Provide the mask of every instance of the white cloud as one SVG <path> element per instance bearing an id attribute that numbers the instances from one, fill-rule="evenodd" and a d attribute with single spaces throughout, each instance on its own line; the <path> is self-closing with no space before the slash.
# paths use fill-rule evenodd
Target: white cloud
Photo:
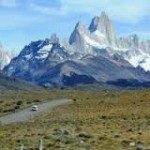
<path id="1" fill-rule="evenodd" d="M 15 7 L 16 5 L 16 0 L 0 0 L 0 6 L 5 7 Z"/>
<path id="2" fill-rule="evenodd" d="M 35 11 L 39 12 L 45 15 L 64 15 L 65 13 L 63 10 L 53 7 L 44 6 L 33 3 L 30 3 L 30 7 Z"/>
<path id="3" fill-rule="evenodd" d="M 40 5 L 36 3 L 36 1 L 33 2 L 35 3 L 31 3 L 30 6 L 32 9 L 43 14 L 50 15 L 71 15 L 69 16 L 76 14 L 88 14 L 90 18 L 91 17 L 95 15 L 99 15 L 101 12 L 102 11 L 106 11 L 107 14 L 115 21 L 126 23 L 136 23 L 140 21 L 145 17 L 150 17 L 149 11 L 150 9 L 150 0 L 60 0 L 61 7 L 59 8 L 51 6 Z"/>
<path id="4" fill-rule="evenodd" d="M 91 15 L 96 15 L 100 13 L 102 11 L 106 11 L 111 18 L 117 21 L 129 23 L 134 23 L 138 22 L 145 17 L 150 17 L 149 11 L 150 9 L 150 1 L 148 0 L 79 0 L 73 1 L 65 0 L 61 0 L 63 5 L 64 6 L 62 6 L 65 11 L 69 13 L 72 12 L 77 12 L 88 13 Z"/>

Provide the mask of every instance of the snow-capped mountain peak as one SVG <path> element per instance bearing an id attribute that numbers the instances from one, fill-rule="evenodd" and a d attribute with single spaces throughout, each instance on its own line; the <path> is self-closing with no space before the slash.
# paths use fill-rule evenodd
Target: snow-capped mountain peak
<path id="1" fill-rule="evenodd" d="M 0 42 L 0 70 L 2 70 L 5 66 L 9 64 L 12 58 L 14 57 L 12 53 L 11 52 L 7 52 L 4 48 Z"/>
<path id="2" fill-rule="evenodd" d="M 102 12 L 100 16 L 97 16 L 93 18 L 90 25 L 88 29 L 84 26 L 82 22 L 78 22 L 76 26 L 70 37 L 69 43 L 73 46 L 76 51 L 76 52 L 85 54 L 90 53 L 90 54 L 94 54 L 94 52 L 92 49 L 92 47 L 97 47 L 95 48 L 103 49 L 109 47 L 117 47 L 117 42 L 115 32 L 112 24 L 110 20 L 106 14 L 104 13 L 106 12 Z"/>
<path id="3" fill-rule="evenodd" d="M 116 35 L 115 30 L 111 21 L 104 11 L 102 12 L 100 16 L 97 16 L 93 18 L 90 25 L 88 29 L 82 24 L 82 22 L 77 23 L 77 24 L 70 38 L 70 44 L 74 47 L 75 51 L 75 52 L 82 53 L 82 57 L 84 55 L 90 54 L 95 55 L 100 54 L 102 49 L 105 49 L 111 55 L 119 54 L 120 55 L 135 67 L 141 66 L 143 69 L 147 71 L 149 70 L 150 72 L 149 56 L 150 58 L 150 42 L 149 40 L 145 41 L 140 40 L 140 39 L 136 34 L 130 35 L 127 37 L 123 37 L 117 38 Z M 93 49 L 97 48 L 96 53 Z"/>

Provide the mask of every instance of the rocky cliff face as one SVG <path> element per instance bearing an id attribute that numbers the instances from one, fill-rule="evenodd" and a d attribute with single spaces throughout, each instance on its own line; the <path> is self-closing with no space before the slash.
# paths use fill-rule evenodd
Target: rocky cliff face
<path id="1" fill-rule="evenodd" d="M 116 46 L 116 36 L 115 31 L 112 24 L 111 20 L 109 18 L 105 13 L 106 12 L 102 12 L 101 15 L 102 16 L 98 16 L 94 17 L 89 27 L 89 29 L 92 35 L 93 33 L 93 36 L 96 36 L 97 34 L 97 41 L 102 38 L 104 39 L 102 40 L 104 41 L 99 41 L 99 43 L 103 44 L 103 42 L 107 45 L 110 46 L 108 45 L 112 46 Z"/>
<path id="2" fill-rule="evenodd" d="M 76 53 L 82 53 L 82 54 L 86 53 L 87 48 L 86 41 L 86 37 L 87 39 L 90 35 L 90 33 L 86 28 L 82 22 L 78 22 L 76 25 L 74 30 L 71 35 L 69 40 L 69 44 L 73 46 L 75 50 Z"/>

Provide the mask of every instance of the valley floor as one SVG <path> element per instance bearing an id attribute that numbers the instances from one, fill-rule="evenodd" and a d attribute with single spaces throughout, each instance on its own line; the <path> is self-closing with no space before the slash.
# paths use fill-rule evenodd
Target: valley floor
<path id="1" fill-rule="evenodd" d="M 9 110 L 15 107 L 18 101 L 21 100 L 20 109 L 23 109 L 36 102 L 39 103 L 44 102 L 49 99 L 60 98 L 71 98 L 72 102 L 55 108 L 51 111 L 45 112 L 31 120 L 29 120 L 25 123 L 4 125 L 0 125 L 0 149 L 5 150 L 11 150 L 19 147 L 23 143 L 26 148 L 34 148 L 38 146 L 39 139 L 43 139 L 43 145 L 45 150 L 107 150 L 147 150 L 150 146 L 150 112 L 149 108 L 150 100 L 150 89 L 143 89 L 141 90 L 112 91 L 104 91 L 96 92 L 88 91 L 66 90 L 58 90 L 36 91 L 18 91 L 18 93 L 15 100 L 15 95 L 13 91 L 9 91 L 0 93 L 0 99 L 1 115 L 8 113 L 6 110 Z M 2 108 L 3 105 L 6 108 Z M 8 97 L 8 92 L 10 93 Z"/>

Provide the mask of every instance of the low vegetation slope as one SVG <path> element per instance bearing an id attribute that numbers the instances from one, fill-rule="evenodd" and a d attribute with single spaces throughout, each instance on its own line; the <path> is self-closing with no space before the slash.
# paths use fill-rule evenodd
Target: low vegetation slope
<path id="1" fill-rule="evenodd" d="M 14 90 L 19 90 L 17 89 L 24 90 L 35 89 L 39 88 L 39 87 L 31 83 L 30 83 L 23 81 L 13 78 L 9 77 L 5 75 L 1 72 L 0 73 L 0 90 L 7 90 L 5 89 Z"/>

